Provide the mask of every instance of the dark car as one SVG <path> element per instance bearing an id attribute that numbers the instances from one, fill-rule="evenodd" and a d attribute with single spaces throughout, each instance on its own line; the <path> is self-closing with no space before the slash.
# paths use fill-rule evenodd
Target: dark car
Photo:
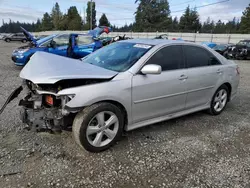
<path id="1" fill-rule="evenodd" d="M 14 34 L 11 34 L 7 36 L 3 37 L 2 41 L 3 40 L 6 42 L 16 41 L 20 41 L 24 43 L 26 43 L 28 41 L 26 37 L 23 33 L 18 33 Z"/>
<path id="2" fill-rule="evenodd" d="M 228 50 L 234 45 L 232 44 L 220 44 L 216 45 L 216 46 L 212 48 L 214 50 L 225 57 L 228 58 Z"/>
<path id="3" fill-rule="evenodd" d="M 235 45 L 230 47 L 228 51 L 228 56 L 229 58 L 234 59 L 242 60 L 250 58 L 250 39 L 246 40 L 242 40 L 240 41 Z"/>
<path id="4" fill-rule="evenodd" d="M 166 34 L 163 34 L 161 35 L 158 36 L 154 38 L 156 39 L 168 39 L 168 35 Z"/>

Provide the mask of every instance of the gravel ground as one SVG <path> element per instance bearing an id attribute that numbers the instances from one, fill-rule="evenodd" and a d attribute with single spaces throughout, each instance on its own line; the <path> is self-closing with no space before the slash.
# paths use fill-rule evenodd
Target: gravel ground
<path id="1" fill-rule="evenodd" d="M 127 133 L 119 143 L 109 150 L 98 154 L 89 153 L 80 149 L 74 142 L 70 132 L 65 132 L 60 135 L 53 135 L 45 133 L 35 133 L 24 130 L 24 125 L 20 122 L 18 112 L 17 99 L 11 102 L 0 117 L 0 188 L 29 187 L 39 188 L 52 187 L 94 187 L 98 188 L 107 187 L 125 188 L 138 187 L 166 187 L 177 188 L 184 187 L 188 188 L 193 187 L 207 188 L 214 187 L 250 187 L 250 117 L 249 113 L 250 105 L 250 62 L 242 61 L 238 63 L 241 69 L 241 80 L 238 97 L 228 105 L 226 111 L 219 116 L 214 117 L 202 112 L 197 113 L 180 118 L 146 127 Z M 22 44 L 18 43 L 8 43 L 0 42 L 0 106 L 2 106 L 8 96 L 22 81 L 17 77 L 21 69 L 14 66 L 10 59 L 11 51 Z"/>

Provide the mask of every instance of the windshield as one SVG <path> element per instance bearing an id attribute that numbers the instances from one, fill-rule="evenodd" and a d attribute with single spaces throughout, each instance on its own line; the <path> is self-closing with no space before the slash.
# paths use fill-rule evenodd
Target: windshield
<path id="1" fill-rule="evenodd" d="M 250 41 L 241 41 L 236 45 L 240 45 L 250 47 Z"/>
<path id="2" fill-rule="evenodd" d="M 152 46 L 143 44 L 130 43 L 124 42 L 118 42 L 105 47 L 104 47 L 82 59 L 84 63 L 88 63 L 91 64 L 111 70 L 118 72 L 123 72 L 127 70 L 137 62 Z"/>
<path id="3" fill-rule="evenodd" d="M 52 34 L 54 35 L 50 35 L 40 39 L 36 42 L 39 44 L 41 44 L 47 41 L 56 36 L 56 34 Z"/>
<path id="4" fill-rule="evenodd" d="M 216 46 L 212 49 L 217 50 L 221 50 L 222 51 L 226 49 L 228 47 L 225 45 L 218 45 Z"/>

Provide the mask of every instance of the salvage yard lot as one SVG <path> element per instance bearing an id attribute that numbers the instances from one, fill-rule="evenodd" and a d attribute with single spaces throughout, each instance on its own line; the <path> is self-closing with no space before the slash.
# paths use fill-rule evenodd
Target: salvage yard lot
<path id="1" fill-rule="evenodd" d="M 37 188 L 50 187 L 114 187 L 118 188 L 123 187 L 127 188 L 134 187 L 206 187 L 250 187 L 250 70 L 250 61 L 237 61 L 241 71 L 241 80 L 237 98 L 227 106 L 225 112 L 218 116 L 211 116 L 204 112 L 197 113 L 180 118 L 150 126 L 126 133 L 119 143 L 107 151 L 95 154 L 81 150 L 74 142 L 70 132 L 64 132 L 60 135 L 53 135 L 45 133 L 35 133 L 25 130 L 24 125 L 20 122 L 17 103 L 22 96 L 11 102 L 0 117 L 0 188 L 31 187 Z M 5 43 L 0 41 L 0 108 L 11 92 L 22 83 L 18 76 L 21 68 L 14 66 L 11 60 L 11 53 L 14 48 L 23 45 L 19 43 Z"/>

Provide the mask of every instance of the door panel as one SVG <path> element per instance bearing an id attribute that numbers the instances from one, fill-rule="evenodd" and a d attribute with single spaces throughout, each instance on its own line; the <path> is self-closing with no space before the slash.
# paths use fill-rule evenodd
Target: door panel
<path id="1" fill-rule="evenodd" d="M 55 44 L 54 48 L 50 48 L 47 50 L 51 53 L 56 54 L 62 56 L 67 56 L 67 50 L 69 43 L 69 34 L 64 34 L 53 38 L 53 41 Z"/>
<path id="2" fill-rule="evenodd" d="M 188 79 L 186 83 L 187 83 L 188 92 L 187 97 L 186 105 L 186 109 L 188 109 L 200 106 L 205 105 L 212 99 L 213 93 L 218 82 L 222 76 L 223 73 L 217 73 L 218 69 L 220 71 L 219 66 L 209 66 L 211 67 L 206 67 L 192 68 L 187 70 Z"/>
<path id="3" fill-rule="evenodd" d="M 162 66 L 162 73 L 158 75 L 149 75 L 138 74 L 133 77 L 132 84 L 132 104 L 134 119 L 134 123 L 145 120 L 170 114 L 179 111 L 184 110 L 185 106 L 186 94 L 187 89 L 186 84 L 187 78 L 186 73 L 186 69 L 184 69 L 184 62 L 182 48 L 179 44 L 171 46 L 164 47 L 158 51 L 147 61 L 145 65 L 150 64 L 154 64 Z"/>
<path id="4" fill-rule="evenodd" d="M 159 75 L 137 75 L 133 77 L 132 86 L 132 98 L 133 102 L 132 106 L 133 106 L 134 123 L 152 118 L 161 116 L 183 110 L 185 106 L 186 96 L 186 79 L 180 80 L 181 75 L 186 75 L 185 70 L 176 70 L 174 71 L 166 71 Z"/>
<path id="5" fill-rule="evenodd" d="M 47 50 L 51 53 L 62 56 L 67 56 L 67 50 L 68 46 L 60 46 L 55 48 L 50 48 Z"/>
<path id="6" fill-rule="evenodd" d="M 85 57 L 87 55 L 88 55 L 93 52 L 94 46 L 94 44 L 90 44 L 88 45 L 83 45 L 75 46 L 74 49 L 73 48 L 75 54 L 80 58 Z"/>
<path id="7" fill-rule="evenodd" d="M 92 36 L 88 35 L 78 35 L 78 36 L 73 38 L 73 40 L 76 40 L 72 43 L 75 44 L 73 48 L 73 51 L 76 56 L 76 57 L 81 58 L 86 56 L 87 55 L 88 55 L 94 51 L 95 44 L 93 39 Z"/>
<path id="8" fill-rule="evenodd" d="M 223 77 L 223 72 L 221 68 L 221 64 L 217 58 L 210 52 L 206 49 L 202 47 L 189 45 L 184 45 L 183 48 L 186 60 L 187 72 L 188 79 L 187 80 L 187 94 L 186 109 L 188 109 L 200 106 L 206 105 L 212 98 L 214 90 L 217 85 L 218 81 Z"/>
<path id="9" fill-rule="evenodd" d="M 11 39 L 13 41 L 17 41 L 17 35 L 16 34 L 12 36 Z"/>

